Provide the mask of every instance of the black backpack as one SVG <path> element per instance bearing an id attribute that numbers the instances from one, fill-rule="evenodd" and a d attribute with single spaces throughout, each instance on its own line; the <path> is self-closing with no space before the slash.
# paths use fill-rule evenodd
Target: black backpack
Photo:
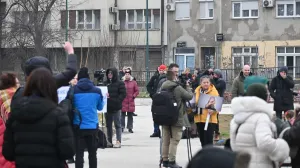
<path id="1" fill-rule="evenodd" d="M 172 126 L 176 124 L 178 120 L 179 114 L 179 108 L 175 98 L 175 96 L 173 92 L 175 88 L 179 86 L 179 84 L 177 84 L 177 85 L 169 89 L 163 89 L 159 92 L 155 93 L 152 98 L 153 102 L 152 103 L 152 107 L 151 109 L 154 123 L 165 126 Z"/>

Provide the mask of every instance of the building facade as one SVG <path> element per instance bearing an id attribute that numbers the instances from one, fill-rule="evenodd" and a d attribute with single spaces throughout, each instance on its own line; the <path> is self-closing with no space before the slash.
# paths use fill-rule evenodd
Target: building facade
<path id="1" fill-rule="evenodd" d="M 198 67 L 202 68 L 215 67 L 227 69 L 238 69 L 247 64 L 254 68 L 268 67 L 289 66 L 290 73 L 295 76 L 300 75 L 300 68 L 291 68 L 300 64 L 300 22 L 298 22 L 300 18 L 300 1 L 296 0 L 165 0 L 165 4 L 167 12 L 168 48 L 169 52 L 166 59 L 170 62 L 175 61 L 181 66 L 181 69 Z"/>
<path id="2" fill-rule="evenodd" d="M 137 71 L 146 69 L 146 28 L 148 25 L 149 31 L 149 70 L 155 70 L 163 61 L 167 43 L 164 26 L 166 21 L 164 18 L 164 2 L 160 0 L 151 0 L 148 5 L 149 11 L 148 16 L 146 11 L 146 2 L 138 0 L 73 0 L 68 2 L 68 10 L 66 10 L 66 4 L 56 4 L 51 8 L 51 13 L 47 19 L 45 26 L 58 31 L 59 38 L 44 45 L 52 52 L 48 58 L 53 63 L 58 64 L 65 61 L 64 53 L 62 50 L 62 45 L 65 40 L 66 31 L 68 40 L 74 45 L 75 52 L 78 56 L 79 66 L 87 66 L 92 69 L 96 69 L 112 67 L 121 68 L 128 65 Z M 19 23 L 26 26 L 30 24 L 33 16 L 19 7 L 15 6 L 9 13 L 7 20 L 15 25 L 14 30 L 18 27 Z M 7 48 L 18 47 L 4 44 L 1 48 Z M 7 0 L 7 6 L 8 8 L 11 0 Z M 24 47 L 30 49 L 30 45 L 24 45 Z M 14 29 L 9 28 L 5 30 L 10 31 Z M 146 19 L 148 17 L 148 24 Z"/>

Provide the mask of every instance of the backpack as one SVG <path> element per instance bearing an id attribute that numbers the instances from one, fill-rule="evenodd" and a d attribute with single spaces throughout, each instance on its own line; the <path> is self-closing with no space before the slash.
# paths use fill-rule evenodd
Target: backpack
<path id="1" fill-rule="evenodd" d="M 73 125 L 74 116 L 76 113 L 79 117 L 80 122 L 79 123 L 78 127 L 79 129 L 82 122 L 82 117 L 79 111 L 75 108 L 73 103 L 74 99 L 74 88 L 75 87 L 71 86 L 67 94 L 66 98 L 59 103 L 59 106 L 64 109 L 62 110 L 65 111 L 69 114 L 68 115 L 71 125 Z"/>
<path id="2" fill-rule="evenodd" d="M 176 86 L 175 86 L 170 89 L 163 89 L 159 92 L 155 93 L 152 98 L 152 100 L 153 100 L 151 109 L 152 113 L 153 120 L 155 124 L 166 126 L 172 126 L 176 124 L 178 120 L 179 114 L 179 110 L 178 105 L 176 101 L 175 96 L 173 92 L 175 88 L 179 86 L 177 83 Z"/>

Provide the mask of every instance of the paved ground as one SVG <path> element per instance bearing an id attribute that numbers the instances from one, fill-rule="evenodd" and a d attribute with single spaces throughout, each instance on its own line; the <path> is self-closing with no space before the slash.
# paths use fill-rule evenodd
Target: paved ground
<path id="1" fill-rule="evenodd" d="M 98 158 L 98 167 L 107 168 L 136 168 L 140 167 L 147 168 L 154 168 L 158 167 L 159 155 L 159 138 L 151 138 L 149 137 L 153 130 L 153 126 L 151 114 L 150 110 L 150 106 L 136 106 L 136 112 L 138 116 L 134 118 L 134 133 L 132 134 L 128 133 L 126 129 L 123 134 L 122 141 L 122 149 L 99 149 L 97 154 Z M 177 156 L 177 160 L 179 164 L 185 167 L 188 161 L 187 149 L 186 140 L 182 140 L 179 145 Z M 200 149 L 200 143 L 199 139 L 191 139 L 192 147 L 192 151 L 195 152 Z M 85 162 L 85 168 L 88 168 L 88 154 L 86 151 L 84 156 Z M 70 164 L 69 167 L 71 168 L 75 168 L 75 164 Z"/>

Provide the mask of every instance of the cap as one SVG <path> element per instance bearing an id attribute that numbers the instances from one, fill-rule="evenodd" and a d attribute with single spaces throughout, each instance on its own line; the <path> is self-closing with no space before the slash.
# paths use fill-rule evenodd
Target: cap
<path id="1" fill-rule="evenodd" d="M 166 70 L 167 68 L 167 66 L 163 64 L 159 66 L 158 70 L 163 71 L 161 70 Z"/>

